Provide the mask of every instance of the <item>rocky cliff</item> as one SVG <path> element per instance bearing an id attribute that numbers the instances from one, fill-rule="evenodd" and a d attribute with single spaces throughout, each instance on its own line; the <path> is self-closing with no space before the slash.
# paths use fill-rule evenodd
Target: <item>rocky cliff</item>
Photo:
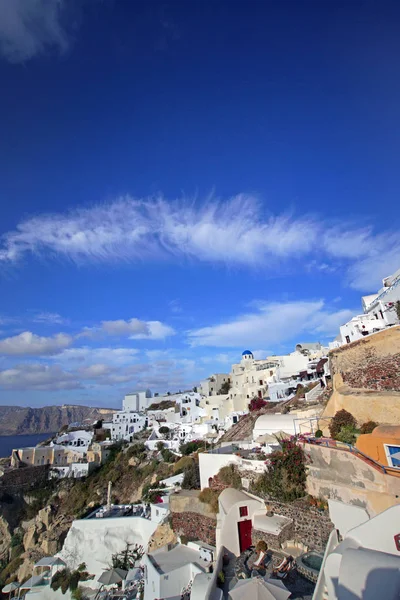
<path id="1" fill-rule="evenodd" d="M 36 408 L 12 406 L 0 406 L 0 435 L 12 435 L 42 433 L 51 433 L 59 431 L 62 426 L 76 422 L 82 423 L 84 422 L 91 423 L 100 418 L 106 419 L 112 415 L 112 409 L 105 409 L 76 405 L 66 405 L 62 406 L 49 406 L 40 408 Z"/>

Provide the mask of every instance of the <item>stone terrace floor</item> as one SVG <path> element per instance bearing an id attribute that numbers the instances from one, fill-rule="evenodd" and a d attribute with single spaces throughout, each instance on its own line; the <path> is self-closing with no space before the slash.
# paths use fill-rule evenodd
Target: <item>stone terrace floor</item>
<path id="1" fill-rule="evenodd" d="M 224 569 L 225 573 L 225 584 L 223 590 L 225 599 L 229 599 L 229 592 L 236 584 L 238 580 L 237 575 L 241 572 L 246 573 L 247 577 L 251 577 L 252 566 L 258 557 L 258 553 L 251 549 L 241 554 L 239 557 L 231 555 L 229 563 Z M 315 584 L 309 581 L 302 576 L 295 569 L 282 581 L 291 593 L 290 600 L 312 600 Z M 259 575 L 266 579 L 270 578 L 272 575 L 273 566 L 281 561 L 285 555 L 277 552 L 267 551 L 266 568 L 258 570 Z M 257 574 L 254 571 L 253 575 Z"/>

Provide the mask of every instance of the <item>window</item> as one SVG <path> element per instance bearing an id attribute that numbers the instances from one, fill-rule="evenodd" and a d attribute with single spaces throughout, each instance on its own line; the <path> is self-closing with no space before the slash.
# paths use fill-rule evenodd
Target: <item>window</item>
<path id="1" fill-rule="evenodd" d="M 385 451 L 387 459 L 388 465 L 394 467 L 399 468 L 400 466 L 400 446 L 396 445 L 394 445 L 384 444 Z"/>
<path id="2" fill-rule="evenodd" d="M 248 508 L 247 506 L 239 507 L 240 517 L 243 517 L 248 516 Z"/>
<path id="3" fill-rule="evenodd" d="M 261 380 L 259 380 L 259 385 L 262 386 L 263 385 L 263 381 Z"/>
<path id="4" fill-rule="evenodd" d="M 347 344 L 348 343 L 350 343 L 350 337 L 349 336 L 345 336 Z"/>

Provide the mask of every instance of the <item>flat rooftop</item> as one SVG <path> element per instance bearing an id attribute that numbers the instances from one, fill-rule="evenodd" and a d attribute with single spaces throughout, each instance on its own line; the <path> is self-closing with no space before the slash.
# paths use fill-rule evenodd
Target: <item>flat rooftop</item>
<path id="1" fill-rule="evenodd" d="M 167 550 L 165 547 L 148 555 L 149 558 L 159 573 L 165 574 L 183 566 L 193 563 L 205 572 L 211 564 L 201 559 L 199 555 L 199 551 L 187 547 L 183 545 L 177 545 L 171 550 Z"/>

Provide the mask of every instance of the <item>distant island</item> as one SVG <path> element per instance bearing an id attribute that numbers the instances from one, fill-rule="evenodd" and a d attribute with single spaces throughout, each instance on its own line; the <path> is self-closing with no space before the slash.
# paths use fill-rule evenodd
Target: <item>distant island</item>
<path id="1" fill-rule="evenodd" d="M 0 435 L 16 435 L 42 433 L 52 433 L 60 430 L 64 425 L 68 425 L 74 423 L 89 424 L 100 418 L 107 420 L 115 412 L 114 409 L 90 407 L 78 405 L 64 405 L 62 406 L 47 406 L 39 408 L 35 408 L 15 406 L 0 406 Z"/>

